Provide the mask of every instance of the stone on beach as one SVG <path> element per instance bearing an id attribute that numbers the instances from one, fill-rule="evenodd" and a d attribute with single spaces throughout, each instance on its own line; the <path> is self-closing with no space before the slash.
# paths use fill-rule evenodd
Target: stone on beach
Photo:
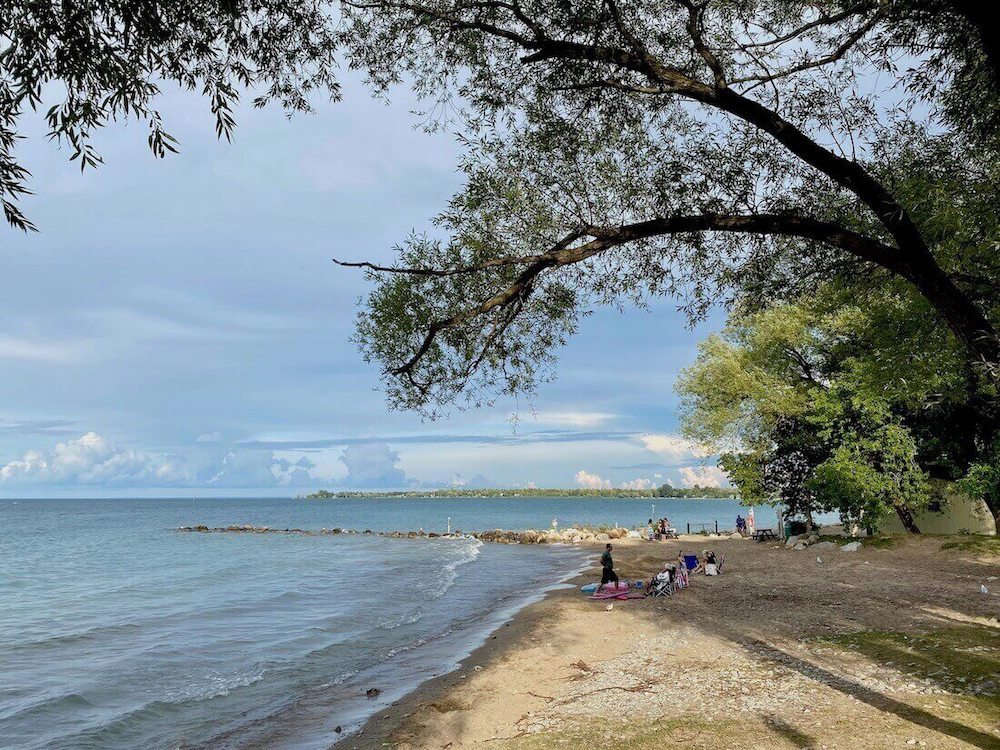
<path id="1" fill-rule="evenodd" d="M 840 552 L 855 552 L 859 550 L 862 545 L 862 541 L 856 541 L 844 545 L 840 547 Z"/>

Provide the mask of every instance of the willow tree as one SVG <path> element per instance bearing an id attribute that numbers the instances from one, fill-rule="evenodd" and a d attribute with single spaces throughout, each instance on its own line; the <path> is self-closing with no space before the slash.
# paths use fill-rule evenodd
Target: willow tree
<path id="1" fill-rule="evenodd" d="M 365 263 L 375 284 L 359 322 L 358 341 L 366 355 L 384 365 L 391 404 L 433 413 L 464 400 L 483 404 L 499 394 L 529 391 L 551 375 L 555 348 L 574 332 L 590 305 L 673 294 L 693 318 L 764 283 L 825 274 L 850 262 L 856 273 L 902 279 L 922 295 L 960 343 L 987 391 L 995 389 L 1000 349 L 992 311 L 979 303 L 965 281 L 963 264 L 938 258 L 936 228 L 918 222 L 911 201 L 896 192 L 895 145 L 914 133 L 946 130 L 969 97 L 956 99 L 955 87 L 981 86 L 981 101 L 992 101 L 989 59 L 970 19 L 946 2 L 929 15 L 915 3 L 760 0 L 669 0 L 662 2 L 477 2 L 441 0 L 434 2 L 352 2 L 344 5 L 349 55 L 382 88 L 408 80 L 433 103 L 430 113 L 452 113 L 464 124 L 466 185 L 439 216 L 437 232 L 407 239 L 392 267 Z M 976 130 L 959 134 L 972 161 L 996 165 L 988 112 L 983 108 Z M 996 236 L 980 236 L 978 249 L 995 253 Z M 944 42 L 959 30 L 967 34 L 962 49 Z"/>

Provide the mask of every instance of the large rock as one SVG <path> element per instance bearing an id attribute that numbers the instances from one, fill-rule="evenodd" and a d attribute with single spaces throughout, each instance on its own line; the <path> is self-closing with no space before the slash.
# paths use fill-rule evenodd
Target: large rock
<path id="1" fill-rule="evenodd" d="M 798 544 L 802 539 L 802 535 L 792 535 L 786 540 L 785 544 L 786 548 L 791 548 Z"/>
<path id="2" fill-rule="evenodd" d="M 642 538 L 642 533 L 637 530 L 630 530 L 626 533 L 628 538 L 638 539 Z"/>
<path id="3" fill-rule="evenodd" d="M 855 552 L 859 550 L 862 546 L 862 541 L 856 541 L 847 544 L 840 547 L 840 552 Z"/>
<path id="4" fill-rule="evenodd" d="M 823 541 L 814 545 L 815 550 L 830 550 L 838 548 L 838 546 L 835 542 L 829 541 Z"/>
<path id="5" fill-rule="evenodd" d="M 595 538 L 599 541 L 607 541 L 611 538 L 608 533 L 605 533 L 601 532 L 603 533 L 598 533 Z"/>

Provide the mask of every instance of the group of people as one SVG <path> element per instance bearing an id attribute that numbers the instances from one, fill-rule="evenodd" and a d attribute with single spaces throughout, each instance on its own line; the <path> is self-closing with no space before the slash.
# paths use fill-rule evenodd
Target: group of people
<path id="1" fill-rule="evenodd" d="M 651 541 L 656 540 L 662 540 L 677 537 L 677 531 L 670 526 L 669 518 L 664 517 L 655 522 L 650 518 L 647 524 L 646 531 L 647 539 Z"/>
<path id="2" fill-rule="evenodd" d="M 687 587 L 689 580 L 689 574 L 704 573 L 708 575 L 717 575 L 721 566 L 715 552 L 710 550 L 703 550 L 702 556 L 688 555 L 682 549 L 678 554 L 676 562 L 668 561 L 661 572 L 654 575 L 646 585 L 646 592 L 649 593 L 665 582 L 672 583 L 675 589 L 681 589 Z"/>
<path id="3" fill-rule="evenodd" d="M 676 562 L 668 561 L 661 572 L 655 574 L 645 586 L 646 593 L 650 593 L 665 581 L 673 584 L 676 589 L 686 588 L 689 581 L 689 575 L 703 572 L 708 575 L 715 575 L 720 572 L 721 564 L 714 551 L 706 549 L 700 557 L 693 555 L 687 555 L 683 550 L 679 551 Z M 615 591 L 619 586 L 619 577 L 615 571 L 612 553 L 613 545 L 608 543 L 601 557 L 602 576 L 601 581 L 595 593 L 599 593 L 606 584 L 613 584 Z M 695 563 L 693 567 L 689 567 L 691 562 Z"/>
<path id="4" fill-rule="evenodd" d="M 736 530 L 739 535 L 745 537 L 749 535 L 753 535 L 755 531 L 755 521 L 753 508 L 751 507 L 748 513 L 748 518 L 743 518 L 742 514 L 738 514 L 736 520 Z"/>

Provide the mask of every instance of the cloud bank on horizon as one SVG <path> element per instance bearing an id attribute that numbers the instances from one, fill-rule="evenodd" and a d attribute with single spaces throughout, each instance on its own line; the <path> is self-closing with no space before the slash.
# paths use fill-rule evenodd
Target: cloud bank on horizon
<path id="1" fill-rule="evenodd" d="M 653 437 L 671 441 L 671 457 L 691 464 L 675 466 L 675 471 L 615 480 L 582 468 L 561 482 L 530 480 L 530 468 L 519 481 L 506 483 L 478 471 L 468 478 L 456 470 L 447 479 L 413 476 L 402 468 L 403 454 L 379 439 L 324 449 L 292 449 L 285 451 L 258 448 L 254 443 L 228 443 L 217 433 L 201 435 L 185 454 L 155 454 L 114 444 L 95 432 L 88 432 L 78 437 L 56 443 L 48 449 L 29 449 L 23 455 L 0 466 L 0 495 L 40 489 L 51 491 L 137 490 L 293 490 L 326 488 L 386 490 L 450 487 L 484 488 L 506 486 L 581 487 L 595 489 L 651 489 L 665 482 L 684 487 L 698 486 L 715 487 L 725 484 L 725 475 L 718 467 L 706 465 L 698 447 L 689 443 L 685 452 L 682 438 L 665 435 Z M 547 444 L 551 445 L 551 436 L 528 434 L 521 437 L 517 446 L 544 451 Z M 621 438 L 620 443 L 637 451 L 645 451 L 650 434 Z M 407 444 L 422 449 L 438 445 L 432 440 L 425 445 L 411 438 Z M 565 433 L 560 450 L 575 442 L 573 433 Z M 484 461 L 490 461 L 490 449 L 484 446 Z"/>

